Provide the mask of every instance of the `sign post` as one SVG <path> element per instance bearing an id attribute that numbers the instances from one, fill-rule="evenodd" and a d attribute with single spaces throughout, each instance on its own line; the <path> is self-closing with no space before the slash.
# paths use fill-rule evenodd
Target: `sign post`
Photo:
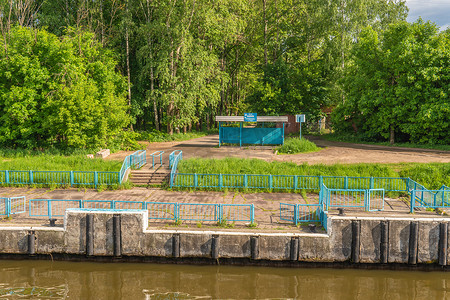
<path id="1" fill-rule="evenodd" d="M 302 123 L 305 122 L 305 115 L 303 114 L 299 114 L 301 115 L 296 115 L 296 122 L 299 123 L 300 123 L 300 132 L 299 136 L 301 140 L 302 137 Z"/>

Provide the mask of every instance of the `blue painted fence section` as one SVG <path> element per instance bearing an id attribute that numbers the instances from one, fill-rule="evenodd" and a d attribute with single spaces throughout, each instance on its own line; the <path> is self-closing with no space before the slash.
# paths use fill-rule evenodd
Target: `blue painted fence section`
<path id="1" fill-rule="evenodd" d="M 323 176 L 293 175 L 268 175 L 246 174 L 194 174 L 178 173 L 170 187 L 216 188 L 248 188 L 263 189 L 296 190 L 304 189 L 313 190 L 320 190 L 321 185 L 324 184 L 330 188 L 343 189 L 383 189 L 387 191 L 400 191 L 409 192 L 408 186 L 409 178 L 370 177 Z"/>
<path id="2" fill-rule="evenodd" d="M 159 162 L 162 167 L 163 162 L 162 164 L 162 154 L 165 152 L 163 151 L 157 151 L 149 155 L 152 157 L 152 168 L 154 168 L 155 164 L 155 159 L 157 163 L 158 159 L 159 157 Z"/>
<path id="3" fill-rule="evenodd" d="M 156 220 L 181 220 L 185 221 L 218 222 L 222 220 L 233 222 L 254 222 L 254 204 L 197 204 L 157 202 L 131 201 L 99 200 L 77 200 L 55 199 L 32 199 L 29 203 L 29 217 L 46 217 L 50 218 L 59 217 L 63 217 L 66 209 L 72 208 L 95 209 L 132 210 L 143 209 L 148 210 L 148 218 Z M 0 200 L 0 213 L 1 211 L 1 202 Z"/>
<path id="4" fill-rule="evenodd" d="M 415 208 L 450 208 L 450 189 L 444 186 L 440 188 L 442 189 L 437 190 L 419 189 L 415 190 L 415 189 L 410 192 L 410 212 L 413 213 Z"/>
<path id="5" fill-rule="evenodd" d="M 96 188 L 100 185 L 112 185 L 122 183 L 127 170 L 130 168 L 139 168 L 146 164 L 146 150 L 139 150 L 126 157 L 119 172 L 114 172 L 80 171 L 26 171 L 4 170 L 0 171 L 0 184 L 31 185 L 46 185 L 51 184 L 73 186 L 93 186 Z"/>
<path id="6" fill-rule="evenodd" d="M 174 161 L 176 156 L 182 153 L 182 151 L 180 150 L 175 150 L 171 152 L 169 156 L 169 167 L 172 168 Z"/>
<path id="7" fill-rule="evenodd" d="M 0 198 L 0 215 L 5 215 L 3 216 L 9 217 L 12 215 L 21 213 L 25 213 L 26 209 L 26 198 L 23 196 L 19 197 L 11 197 L 7 198 L 5 197 Z"/>
<path id="8" fill-rule="evenodd" d="M 179 161 L 183 160 L 182 159 L 182 151 L 180 150 L 174 150 L 170 155 L 172 155 L 172 163 L 170 175 L 170 187 L 171 189 L 174 185 L 174 181 L 177 176 L 177 169 Z M 170 160 L 170 156 L 169 155 L 169 160 Z"/>

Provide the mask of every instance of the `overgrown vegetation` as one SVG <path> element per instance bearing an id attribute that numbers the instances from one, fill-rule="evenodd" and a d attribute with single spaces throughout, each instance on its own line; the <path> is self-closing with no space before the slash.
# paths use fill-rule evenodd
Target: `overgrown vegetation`
<path id="1" fill-rule="evenodd" d="M 223 159 L 214 159 L 192 158 L 193 159 L 182 160 L 178 166 L 178 173 L 219 174 L 261 174 L 284 175 L 311 175 L 334 176 L 377 177 L 408 177 L 422 184 L 429 189 L 435 189 L 439 188 L 444 184 L 450 186 L 450 163 L 429 163 L 425 164 L 419 163 L 385 164 L 343 164 L 325 165 L 321 164 L 313 165 L 304 164 L 298 165 L 294 163 L 286 162 L 267 162 L 262 160 L 254 159 L 227 158 Z"/>
<path id="2" fill-rule="evenodd" d="M 321 148 L 317 147 L 314 143 L 304 138 L 301 139 L 297 137 L 298 138 L 290 138 L 286 139 L 283 145 L 277 148 L 279 154 L 292 154 L 309 152 L 313 152 L 320 151 Z"/>
<path id="3" fill-rule="evenodd" d="M 174 133 L 172 136 L 167 133 L 155 130 L 148 132 L 144 131 L 138 133 L 140 134 L 135 138 L 142 141 L 157 142 L 183 141 L 192 139 L 206 136 L 212 134 L 218 133 L 218 130 L 214 129 L 213 130 L 199 131 L 192 131 L 184 133 Z"/>

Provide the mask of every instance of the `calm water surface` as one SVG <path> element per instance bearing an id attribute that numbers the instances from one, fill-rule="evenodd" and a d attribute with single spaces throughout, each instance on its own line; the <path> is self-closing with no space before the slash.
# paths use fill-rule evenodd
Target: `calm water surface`
<path id="1" fill-rule="evenodd" d="M 0 261 L 0 299 L 186 299 L 281 299 L 289 298 L 314 300 L 323 299 L 450 299 L 450 273 L 438 272 L 370 271 L 362 270 L 314 269 L 270 268 L 254 267 L 165 265 L 160 264 L 100 263 L 34 261 Z"/>

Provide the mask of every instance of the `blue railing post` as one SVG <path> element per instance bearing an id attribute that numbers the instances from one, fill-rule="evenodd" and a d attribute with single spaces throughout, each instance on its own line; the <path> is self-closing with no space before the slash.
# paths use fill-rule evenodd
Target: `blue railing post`
<path id="1" fill-rule="evenodd" d="M 9 218 L 11 214 L 11 198 L 5 198 L 5 212 L 7 217 Z"/>
<path id="2" fill-rule="evenodd" d="M 251 221 L 250 219 L 251 223 L 254 223 L 254 204 L 251 204 Z"/>
<path id="3" fill-rule="evenodd" d="M 410 213 L 412 213 L 414 212 L 415 198 L 415 189 L 412 190 L 410 195 L 411 195 L 410 211 Z"/>
<path id="4" fill-rule="evenodd" d="M 223 178 L 222 174 L 219 174 L 218 180 L 219 182 L 219 189 L 222 189 L 223 185 Z"/>
<path id="5" fill-rule="evenodd" d="M 248 175 L 246 174 L 244 174 L 244 188 L 248 188 Z"/>
<path id="6" fill-rule="evenodd" d="M 298 182 L 298 176 L 296 175 L 294 175 L 294 190 L 297 190 Z"/>
<path id="7" fill-rule="evenodd" d="M 48 214 L 49 219 L 53 218 L 52 217 L 52 209 L 51 200 L 47 200 L 47 204 Z"/>
<path id="8" fill-rule="evenodd" d="M 319 177 L 319 187 L 317 188 L 321 189 L 323 184 L 323 177 L 321 174 Z"/>
<path id="9" fill-rule="evenodd" d="M 176 222 L 179 218 L 179 203 L 175 203 L 174 206 L 174 219 Z"/>
<path id="10" fill-rule="evenodd" d="M 269 189 L 272 189 L 273 187 L 273 175 L 269 175 L 268 179 L 269 183 L 268 181 L 269 185 Z"/>
<path id="11" fill-rule="evenodd" d="M 97 171 L 94 171 L 94 187 L 97 188 L 98 182 L 98 175 Z"/>
<path id="12" fill-rule="evenodd" d="M 5 173 L 5 183 L 8 184 L 9 184 L 9 170 L 6 170 Z"/>
<path id="13" fill-rule="evenodd" d="M 81 198 L 79 201 L 79 208 L 83 208 L 83 201 Z"/>
<path id="14" fill-rule="evenodd" d="M 344 187 L 344 189 L 348 189 L 348 178 L 349 177 L 345 176 Z"/>
<path id="15" fill-rule="evenodd" d="M 365 210 L 368 211 L 370 210 L 370 190 L 365 190 Z"/>
<path id="16" fill-rule="evenodd" d="M 73 187 L 74 183 L 74 172 L 72 171 L 70 171 L 70 186 Z M 118 176 L 120 177 L 120 175 Z M 120 180 L 120 178 L 118 179 Z"/>
<path id="17" fill-rule="evenodd" d="M 31 169 L 29 172 L 29 183 L 32 184 L 33 184 L 33 172 Z"/>
<path id="18" fill-rule="evenodd" d="M 298 215 L 299 207 L 297 203 L 294 207 L 294 222 L 297 227 L 298 223 L 298 218 L 299 220 Z"/>
<path id="19" fill-rule="evenodd" d="M 374 187 L 374 177 L 370 177 L 370 189 L 373 189 Z"/>
<path id="20" fill-rule="evenodd" d="M 196 172 L 194 175 L 194 187 L 197 188 L 198 186 L 198 175 Z"/>
<path id="21" fill-rule="evenodd" d="M 217 204 L 218 213 L 217 218 L 215 221 L 218 222 L 223 220 L 223 209 L 222 204 Z"/>

